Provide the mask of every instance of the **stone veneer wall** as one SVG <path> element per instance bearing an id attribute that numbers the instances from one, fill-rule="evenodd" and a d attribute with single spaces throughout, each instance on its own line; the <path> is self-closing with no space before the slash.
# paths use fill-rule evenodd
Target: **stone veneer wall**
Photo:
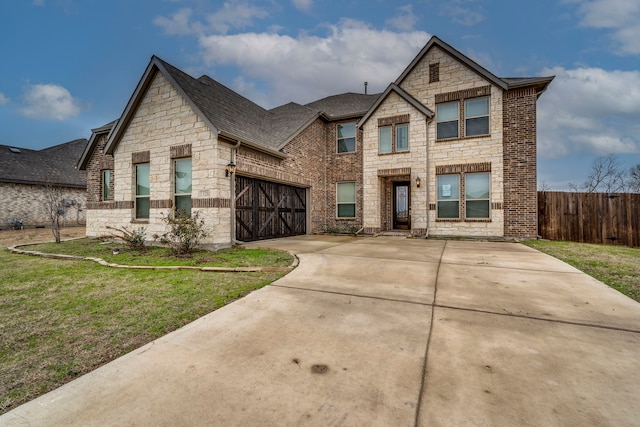
<path id="1" fill-rule="evenodd" d="M 436 142 L 436 124 L 435 117 L 428 125 L 427 137 L 428 143 L 428 177 L 424 185 L 428 187 L 429 219 L 429 235 L 460 236 L 504 236 L 503 191 L 503 112 L 502 89 L 491 85 L 489 89 L 490 93 L 490 136 L 463 137 Z M 483 163 L 491 163 L 491 221 L 437 220 L 436 201 L 436 168 L 453 165 Z M 465 96 L 473 93 L 472 89 L 477 89 L 484 93 L 490 83 L 438 47 L 433 47 L 399 85 L 432 111 L 436 112 L 436 97 L 442 97 L 445 93 L 450 98 L 463 100 Z M 430 82 L 430 64 L 439 64 L 439 81 Z M 465 119 L 461 115 L 460 122 Z"/>
<path id="2" fill-rule="evenodd" d="M 44 185 L 8 183 L 0 183 L 0 200 L 3 200 L 2 210 L 0 208 L 0 229 L 9 228 L 8 220 L 15 218 L 23 219 L 23 223 L 25 227 L 46 226 L 50 224 L 43 202 L 45 199 L 45 189 Z M 86 190 L 83 188 L 62 187 L 63 198 L 70 200 L 75 200 L 76 204 L 67 208 L 66 225 L 84 225 L 86 221 Z"/>
<path id="3" fill-rule="evenodd" d="M 411 230 L 417 234 L 424 234 L 427 226 L 427 159 L 426 155 L 427 145 L 427 134 L 426 117 L 396 94 L 392 92 L 363 126 L 364 176 L 364 224 L 366 233 L 374 233 L 393 229 L 392 216 L 392 181 L 405 180 L 410 182 L 411 220 Z M 379 154 L 379 141 L 378 120 L 405 115 L 409 117 L 409 151 L 389 154 Z M 417 177 L 421 178 L 422 183 L 419 189 L 415 182 Z"/>
<path id="4" fill-rule="evenodd" d="M 505 219 L 504 232 L 505 236 L 524 238 L 534 238 L 538 236 L 537 200 L 536 103 L 537 99 L 535 88 L 524 89 L 505 92 L 504 99 L 504 173 L 505 178 L 504 191 L 504 205 Z"/>
<path id="5" fill-rule="evenodd" d="M 231 197 L 230 179 L 224 175 L 225 167 L 231 158 L 231 145 L 218 142 L 217 138 L 186 101 L 171 85 L 162 74 L 157 73 L 126 129 L 114 153 L 114 199 L 107 209 L 97 209 L 90 211 L 90 221 L 94 224 L 86 233 L 92 237 L 106 232 L 106 226 L 146 227 L 148 238 L 161 235 L 168 229 L 161 218 L 169 213 L 173 204 L 173 168 L 172 147 L 175 152 L 184 151 L 186 146 L 190 147 L 192 162 L 192 195 L 193 211 L 200 211 L 210 234 L 202 243 L 213 245 L 225 245 L 230 243 L 231 223 L 229 204 Z M 133 206 L 135 198 L 135 178 L 133 160 L 137 153 L 148 152 L 150 162 L 151 206 L 149 220 L 136 220 Z"/>

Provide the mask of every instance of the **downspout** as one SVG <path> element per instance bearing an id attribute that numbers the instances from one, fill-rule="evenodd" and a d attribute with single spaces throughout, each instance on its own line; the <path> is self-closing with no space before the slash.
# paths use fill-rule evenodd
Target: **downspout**
<path id="1" fill-rule="evenodd" d="M 230 235 L 232 244 L 241 244 L 236 240 L 235 213 L 235 196 L 236 176 L 235 172 L 230 175 Z M 231 147 L 230 158 L 230 163 L 236 164 L 236 158 L 237 150 L 241 144 L 241 141 L 237 140 L 235 145 Z"/>
<path id="2" fill-rule="evenodd" d="M 425 156 L 426 160 L 426 179 L 425 177 L 426 185 L 426 226 L 425 239 L 428 239 L 429 234 L 430 214 L 430 205 L 429 201 L 430 189 L 429 185 L 430 179 L 429 167 L 430 165 L 429 155 L 430 151 L 428 135 L 429 129 L 429 125 L 432 119 L 425 117 L 425 132 L 426 154 Z"/>

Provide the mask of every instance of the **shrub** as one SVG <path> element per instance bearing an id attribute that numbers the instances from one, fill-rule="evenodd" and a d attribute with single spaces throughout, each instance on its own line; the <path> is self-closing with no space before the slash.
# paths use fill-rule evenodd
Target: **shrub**
<path id="1" fill-rule="evenodd" d="M 163 221 L 170 227 L 169 231 L 163 234 L 160 238 L 161 243 L 168 244 L 176 255 L 191 255 L 196 247 L 202 239 L 209 235 L 205 225 L 204 220 L 200 218 L 200 211 L 195 211 L 190 215 L 181 210 L 179 210 L 162 217 Z"/>
<path id="2" fill-rule="evenodd" d="M 130 248 L 138 250 L 145 248 L 146 232 L 146 228 L 142 227 L 137 228 L 131 231 L 128 230 L 126 226 L 120 227 L 121 228 L 115 227 L 107 226 L 107 229 L 113 230 L 115 232 L 105 237 L 115 238 L 122 241 Z"/>

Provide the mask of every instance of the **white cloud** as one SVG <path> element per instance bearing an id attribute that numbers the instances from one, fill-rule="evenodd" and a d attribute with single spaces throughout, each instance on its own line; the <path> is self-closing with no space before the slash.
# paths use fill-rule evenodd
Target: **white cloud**
<path id="1" fill-rule="evenodd" d="M 307 12 L 311 10 L 313 6 L 313 0 L 292 0 L 292 2 L 295 8 L 302 11 Z"/>
<path id="2" fill-rule="evenodd" d="M 581 20 L 580 25 L 586 27 L 612 30 L 611 38 L 618 44 L 619 48 L 618 53 L 625 55 L 635 55 L 640 54 L 640 23 L 640 2 L 637 0 L 577 0 L 579 4 L 578 12 L 581 16 Z"/>
<path id="3" fill-rule="evenodd" d="M 481 6 L 474 6 L 478 3 L 474 0 L 450 0 L 449 2 L 444 2 L 440 8 L 440 14 L 443 15 L 448 16 L 453 19 L 453 21 L 461 25 L 470 26 L 476 25 L 484 20 L 484 15 Z"/>
<path id="4" fill-rule="evenodd" d="M 326 37 L 301 34 L 296 37 L 270 33 L 247 33 L 231 35 L 221 35 L 201 36 L 200 41 L 203 58 L 210 65 L 238 66 L 245 77 L 262 81 L 270 88 L 268 107 L 291 101 L 307 102 L 326 96 L 348 91 L 359 92 L 363 90 L 363 81 L 369 81 L 370 93 L 384 90 L 402 71 L 429 39 L 429 34 L 421 31 L 405 32 L 379 31 L 362 22 L 344 19 L 336 25 L 329 25 Z"/>
<path id="5" fill-rule="evenodd" d="M 164 30 L 165 34 L 172 35 L 184 35 L 193 33 L 194 31 L 190 23 L 190 18 L 193 11 L 189 8 L 181 9 L 176 12 L 169 18 L 161 16 L 154 17 L 153 23 Z"/>
<path id="6" fill-rule="evenodd" d="M 82 111 L 75 98 L 73 98 L 68 90 L 61 86 L 53 84 L 39 84 L 35 85 L 31 85 L 24 94 L 24 99 L 27 106 L 21 110 L 22 114 L 28 117 L 38 119 L 46 119 L 63 120 L 77 115 Z"/>
<path id="7" fill-rule="evenodd" d="M 538 142 L 540 156 L 548 158 L 558 158 L 573 153 L 600 155 L 612 153 L 640 153 L 640 137 L 637 126 L 637 119 L 640 115 L 640 71 L 610 71 L 597 68 L 586 68 L 568 69 L 558 68 L 544 70 L 543 75 L 555 74 L 556 78 L 538 103 Z"/>
<path id="8" fill-rule="evenodd" d="M 1 92 L 0 93 L 0 105 L 8 104 L 10 101 L 11 100 L 7 97 Z"/>
<path id="9" fill-rule="evenodd" d="M 223 4 L 215 13 L 204 14 L 204 21 L 192 20 L 193 11 L 189 8 L 180 9 L 169 17 L 159 16 L 154 18 L 153 23 L 157 26 L 161 27 L 167 35 L 179 35 L 196 34 L 203 35 L 207 33 L 226 34 L 233 29 L 243 29 L 252 26 L 255 19 L 263 19 L 268 16 L 268 12 L 263 8 L 249 4 L 245 1 L 240 1 L 232 0 Z"/>
<path id="10" fill-rule="evenodd" d="M 387 25 L 398 30 L 403 31 L 412 31 L 417 23 L 419 18 L 414 12 L 412 4 L 408 4 L 398 8 L 398 14 L 395 16 L 387 20 Z"/>

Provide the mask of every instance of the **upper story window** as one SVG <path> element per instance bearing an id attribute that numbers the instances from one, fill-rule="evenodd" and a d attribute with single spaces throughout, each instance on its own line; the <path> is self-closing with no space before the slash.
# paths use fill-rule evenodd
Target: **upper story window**
<path id="1" fill-rule="evenodd" d="M 105 169 L 106 170 L 102 170 L 101 185 L 102 189 L 102 201 L 107 201 L 111 199 L 110 190 L 111 174 L 111 170 Z"/>
<path id="2" fill-rule="evenodd" d="M 353 123 L 345 123 L 337 125 L 337 152 L 341 153 L 356 152 L 356 126 L 355 122 Z"/>
<path id="3" fill-rule="evenodd" d="M 379 153 L 384 154 L 409 151 L 409 123 L 407 123 L 410 115 L 403 115 L 405 116 L 388 117 L 379 119 L 378 123 L 379 135 Z"/>
<path id="4" fill-rule="evenodd" d="M 457 138 L 459 135 L 459 104 L 458 100 L 453 102 L 449 102 L 438 104 L 436 106 L 436 130 L 437 134 L 436 139 L 440 140 L 442 139 Z"/>
<path id="5" fill-rule="evenodd" d="M 191 215 L 192 201 L 191 197 L 192 189 L 192 158 L 182 158 L 174 160 L 174 205 L 176 210 L 182 211 L 188 215 Z"/>
<path id="6" fill-rule="evenodd" d="M 137 219 L 149 219 L 150 201 L 150 163 L 141 163 L 135 165 L 136 196 L 135 201 L 135 210 Z"/>
<path id="7" fill-rule="evenodd" d="M 464 108 L 465 114 L 465 136 L 485 135 L 489 134 L 489 97 L 485 97 L 473 98 L 465 100 L 465 104 Z"/>

